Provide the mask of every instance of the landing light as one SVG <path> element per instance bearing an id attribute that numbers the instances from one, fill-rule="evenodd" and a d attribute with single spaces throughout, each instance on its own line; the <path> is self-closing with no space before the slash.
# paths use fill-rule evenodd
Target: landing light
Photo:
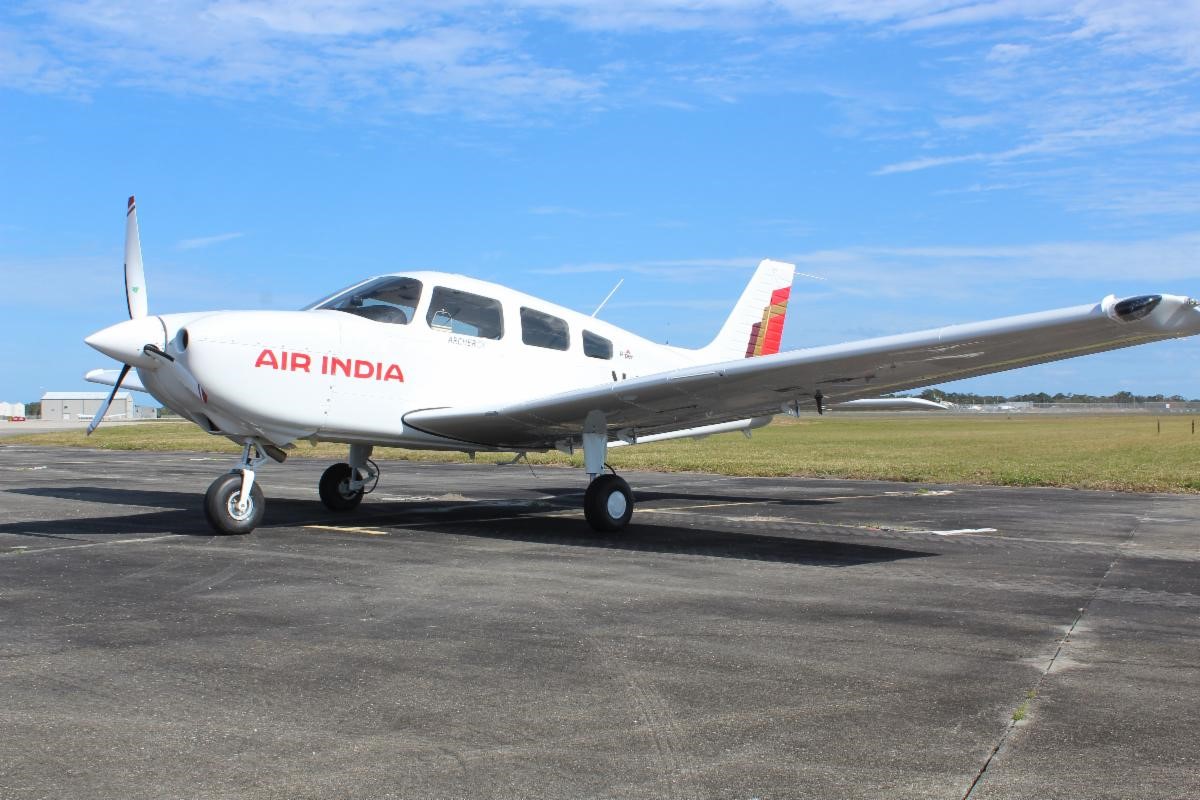
<path id="1" fill-rule="evenodd" d="M 1113 314 L 1123 321 L 1135 321 L 1143 318 L 1151 313 L 1158 306 L 1162 299 L 1162 295 L 1148 295 L 1129 298 L 1116 303 L 1113 307 Z"/>

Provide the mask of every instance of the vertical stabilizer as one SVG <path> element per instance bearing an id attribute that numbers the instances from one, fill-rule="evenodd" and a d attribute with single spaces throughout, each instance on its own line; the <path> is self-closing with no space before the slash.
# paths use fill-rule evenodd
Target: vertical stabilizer
<path id="1" fill-rule="evenodd" d="M 779 353 L 788 301 L 795 271 L 793 264 L 768 259 L 762 261 L 715 339 L 701 351 L 707 360 L 719 361 Z"/>

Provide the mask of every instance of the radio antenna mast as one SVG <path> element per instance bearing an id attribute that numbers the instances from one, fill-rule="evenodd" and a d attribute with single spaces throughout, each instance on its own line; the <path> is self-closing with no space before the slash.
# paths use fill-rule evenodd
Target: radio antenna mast
<path id="1" fill-rule="evenodd" d="M 623 283 L 624 278 L 621 278 L 614 287 L 591 314 L 591 317 L 596 317 L 599 312 L 617 291 Z"/>

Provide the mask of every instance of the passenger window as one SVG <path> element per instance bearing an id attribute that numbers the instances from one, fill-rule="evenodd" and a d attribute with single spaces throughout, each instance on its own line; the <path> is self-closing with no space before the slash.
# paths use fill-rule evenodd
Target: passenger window
<path id="1" fill-rule="evenodd" d="M 583 334 L 583 343 L 585 356 L 602 359 L 611 359 L 613 352 L 611 341 L 605 338 L 584 329 Z"/>
<path id="2" fill-rule="evenodd" d="M 523 306 L 520 311 L 523 343 L 528 345 L 564 351 L 569 349 L 570 339 L 568 325 L 565 320 Z"/>
<path id="3" fill-rule="evenodd" d="M 421 295 L 422 283 L 412 278 L 398 277 L 385 277 L 367 283 L 335 296 L 329 300 L 316 304 L 315 308 L 338 310 L 376 321 L 394 324 L 407 324 L 412 318 Z"/>
<path id="4" fill-rule="evenodd" d="M 466 292 L 442 287 L 434 287 L 427 315 L 427 322 L 431 328 L 476 337 L 497 340 L 503 336 L 502 305 L 496 300 Z"/>

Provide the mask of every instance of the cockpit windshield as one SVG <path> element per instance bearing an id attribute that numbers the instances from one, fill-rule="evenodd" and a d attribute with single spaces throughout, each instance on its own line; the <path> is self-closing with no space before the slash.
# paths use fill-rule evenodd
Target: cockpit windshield
<path id="1" fill-rule="evenodd" d="M 387 276 L 368 281 L 341 291 L 310 306 L 306 310 L 322 309 L 343 311 L 376 321 L 395 324 L 407 324 L 412 319 L 421 296 L 422 286 L 420 281 L 405 277 Z"/>

